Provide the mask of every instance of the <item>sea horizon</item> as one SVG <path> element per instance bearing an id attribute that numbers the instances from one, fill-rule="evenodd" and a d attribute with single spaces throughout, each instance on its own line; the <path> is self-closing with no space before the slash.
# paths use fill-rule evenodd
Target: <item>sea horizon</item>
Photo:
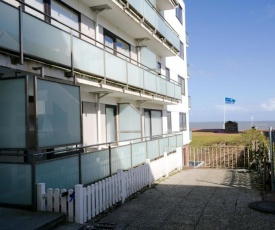
<path id="1" fill-rule="evenodd" d="M 238 123 L 238 129 L 239 131 L 243 131 L 249 129 L 253 126 L 257 129 L 262 130 L 269 130 L 270 127 L 275 128 L 275 121 L 253 121 L 253 124 L 252 121 L 234 121 Z M 214 122 L 210 122 L 190 122 L 190 130 L 201 129 L 223 129 L 223 121 Z"/>

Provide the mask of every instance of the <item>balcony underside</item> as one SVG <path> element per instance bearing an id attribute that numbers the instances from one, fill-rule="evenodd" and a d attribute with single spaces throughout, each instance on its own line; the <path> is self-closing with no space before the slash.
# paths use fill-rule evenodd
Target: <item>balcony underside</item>
<path id="1" fill-rule="evenodd" d="M 132 13 L 126 13 L 129 11 L 122 8 L 116 3 L 114 1 L 104 0 L 96 0 L 92 1 L 88 0 L 81 0 L 92 9 L 96 9 L 97 7 L 104 6 L 108 5 L 111 9 L 107 9 L 100 12 L 99 16 L 104 18 L 108 21 L 112 22 L 113 25 L 117 27 L 125 33 L 134 38 L 141 41 L 139 45 L 148 46 L 156 53 L 163 57 L 172 56 L 176 55 L 177 53 L 173 48 L 166 43 L 164 37 L 156 33 L 153 29 L 148 27 L 138 16 L 134 17 Z"/>

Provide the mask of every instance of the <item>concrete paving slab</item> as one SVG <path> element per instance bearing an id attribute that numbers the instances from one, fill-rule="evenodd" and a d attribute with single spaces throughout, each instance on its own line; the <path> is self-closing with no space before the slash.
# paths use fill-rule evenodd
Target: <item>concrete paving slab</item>
<path id="1" fill-rule="evenodd" d="M 247 172 L 237 172 L 233 170 L 209 169 L 191 169 L 182 171 L 162 181 L 148 190 L 136 197 L 99 220 L 99 221 L 109 223 L 116 223 L 115 229 L 186 229 L 194 229 L 198 230 L 209 229 L 264 229 L 263 226 L 272 229 L 271 226 L 275 226 L 275 215 L 266 214 L 250 209 L 247 205 L 253 201 L 262 200 L 261 192 L 255 189 L 251 183 L 251 175 Z"/>

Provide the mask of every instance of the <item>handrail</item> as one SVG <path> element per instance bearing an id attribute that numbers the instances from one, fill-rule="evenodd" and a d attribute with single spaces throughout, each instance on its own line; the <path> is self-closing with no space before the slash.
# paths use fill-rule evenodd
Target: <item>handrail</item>
<path id="1" fill-rule="evenodd" d="M 151 68 L 138 61 L 131 58 L 122 53 L 107 46 L 103 43 L 83 33 L 79 30 L 77 30 L 71 27 L 64 23 L 59 21 L 51 16 L 50 16 L 30 5 L 26 3 L 21 0 L 14 0 L 16 1 L 25 6 L 26 6 L 50 19 L 55 21 L 64 26 L 75 32 L 80 34 L 80 35 L 92 40 L 96 45 L 98 44 L 101 46 L 103 46 L 103 50 L 109 53 L 112 53 L 107 50 L 111 50 L 114 51 L 120 55 L 124 56 L 125 58 L 131 60 L 128 62 L 133 63 L 137 63 L 136 65 L 140 67 L 141 66 L 142 68 L 151 72 L 157 76 L 160 76 L 167 81 L 179 85 L 179 83 L 171 79 L 169 81 L 167 80 L 165 75 L 161 74 L 159 74 L 157 70 Z M 63 29 L 59 28 L 57 28 L 61 30 Z M 101 48 L 99 47 L 97 46 L 97 48 Z M 89 41 L 84 40 L 87 42 Z"/>
<path id="2" fill-rule="evenodd" d="M 183 133 L 182 132 L 178 131 L 175 132 L 164 134 L 162 134 L 151 136 L 142 137 L 138 138 L 128 139 L 121 141 L 106 142 L 102 143 L 84 146 L 79 146 L 57 150 L 46 152 L 41 152 L 32 154 L 26 153 L 2 153 L 0 150 L 0 156 L 32 156 L 36 157 L 39 156 L 43 156 L 52 154 L 68 152 L 79 151 L 83 151 L 83 149 L 102 146 L 107 146 L 111 147 L 113 146 L 112 145 L 121 143 L 128 142 L 131 144 L 143 142 L 145 141 L 135 142 L 134 141 L 143 139 L 146 141 L 162 139 L 166 137 L 172 137 Z M 118 146 L 114 146 L 112 147 L 117 147 Z"/>

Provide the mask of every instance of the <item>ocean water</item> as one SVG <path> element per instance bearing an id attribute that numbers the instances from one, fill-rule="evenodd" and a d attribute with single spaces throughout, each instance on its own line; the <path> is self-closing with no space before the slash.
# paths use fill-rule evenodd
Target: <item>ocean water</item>
<path id="1" fill-rule="evenodd" d="M 195 129 L 222 129 L 223 127 L 223 123 L 222 121 L 220 122 L 190 122 L 190 130 Z M 269 127 L 273 127 L 271 128 L 275 129 L 275 121 L 253 121 L 253 125 L 256 126 L 254 127 L 260 130 L 269 130 Z M 239 131 L 243 131 L 251 128 L 252 126 L 252 122 L 250 121 L 236 121 L 238 124 L 238 129 Z"/>

